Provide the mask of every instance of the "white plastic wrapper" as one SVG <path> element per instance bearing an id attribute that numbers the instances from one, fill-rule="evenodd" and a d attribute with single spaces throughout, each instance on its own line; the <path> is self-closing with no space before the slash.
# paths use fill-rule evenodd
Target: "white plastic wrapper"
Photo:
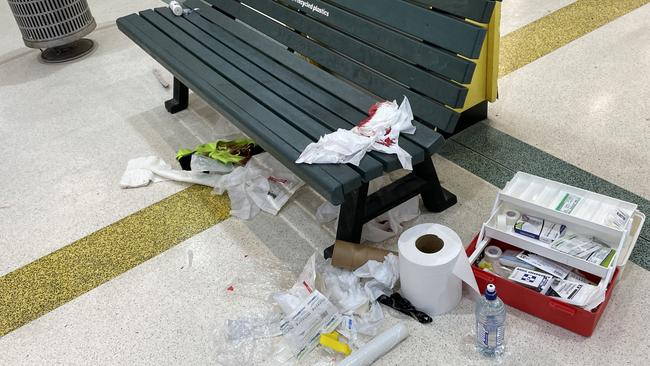
<path id="1" fill-rule="evenodd" d="M 363 121 L 359 125 L 350 130 L 341 129 L 320 138 L 318 142 L 309 144 L 295 162 L 311 164 L 318 163 L 322 164 L 331 163 L 339 164 L 350 163 L 357 166 L 368 151 L 374 150 L 389 154 L 396 154 L 404 169 L 412 170 L 411 156 L 399 146 L 398 142 L 400 133 L 413 134 L 416 128 L 412 123 L 414 117 L 408 100 L 405 96 L 403 101 L 399 107 L 396 101 L 377 103 L 371 110 L 369 118 Z"/>
<path id="2" fill-rule="evenodd" d="M 369 261 L 363 266 L 352 272 L 332 266 L 329 261 L 319 268 L 319 275 L 322 283 L 321 290 L 337 307 L 344 316 L 339 331 L 354 343 L 357 333 L 372 336 L 376 335 L 384 319 L 383 311 L 376 299 L 382 294 L 390 295 L 399 277 L 398 259 L 395 255 L 389 254 L 383 262 Z"/>
<path id="3" fill-rule="evenodd" d="M 293 286 L 289 290 L 272 294 L 272 298 L 282 310 L 286 314 L 293 312 L 304 300 L 308 298 L 315 288 L 316 276 L 316 267 L 315 260 L 316 254 L 313 254 L 308 260 L 301 273 L 297 278 Z"/>
<path id="4" fill-rule="evenodd" d="M 362 235 L 362 241 L 366 241 L 378 243 L 399 235 L 403 230 L 402 223 L 415 219 L 420 215 L 419 200 L 419 196 L 411 199 L 370 221 L 363 226 Z M 326 200 L 317 210 L 315 215 L 317 220 L 322 224 L 330 222 L 338 218 L 340 210 L 340 206 L 334 206 Z M 389 184 L 392 180 L 387 176 L 383 176 L 370 182 L 369 194 L 373 193 L 383 186 Z"/>
<path id="5" fill-rule="evenodd" d="M 196 172 L 201 172 L 218 173 L 223 174 L 232 172 L 234 168 L 232 164 L 224 164 L 214 159 L 196 153 L 191 155 L 191 171 Z"/>
<path id="6" fill-rule="evenodd" d="M 363 225 L 361 240 L 378 243 L 396 236 L 403 231 L 402 223 L 412 220 L 418 217 L 420 213 L 418 197 L 415 197 L 394 208 Z M 340 211 L 340 206 L 335 206 L 326 201 L 317 209 L 316 218 L 320 223 L 326 223 L 337 219 Z"/>
<path id="7" fill-rule="evenodd" d="M 276 215 L 293 194 L 304 184 L 301 180 L 268 153 L 263 153 L 252 157 L 244 167 L 238 167 L 228 174 L 221 177 L 214 186 L 216 194 L 222 194 L 227 191 L 231 202 L 231 215 L 244 219 L 251 219 L 261 211 Z"/>
<path id="8" fill-rule="evenodd" d="M 120 180 L 119 185 L 123 188 L 134 188 L 147 186 L 151 182 L 159 182 L 169 180 L 204 185 L 214 187 L 220 178 L 220 176 L 216 175 L 172 169 L 172 167 L 161 158 L 154 156 L 149 156 L 129 160 L 127 167 Z"/>

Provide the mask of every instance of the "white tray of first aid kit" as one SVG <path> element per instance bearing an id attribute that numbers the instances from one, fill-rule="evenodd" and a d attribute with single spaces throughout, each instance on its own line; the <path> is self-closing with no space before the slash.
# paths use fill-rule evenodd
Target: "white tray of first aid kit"
<path id="1" fill-rule="evenodd" d="M 483 225 L 477 240 L 476 251 L 469 257 L 472 264 L 493 238 L 500 241 L 553 260 L 601 278 L 599 286 L 604 293 L 616 269 L 625 265 L 636 242 L 645 219 L 645 215 L 637 210 L 637 205 L 571 186 L 522 172 L 518 172 L 498 194 L 490 218 Z M 511 225 L 504 225 L 504 217 L 508 211 L 535 217 L 561 225 L 565 225 L 568 232 L 595 238 L 616 251 L 606 265 L 591 262 L 555 249 L 551 244 L 516 232 Z"/>

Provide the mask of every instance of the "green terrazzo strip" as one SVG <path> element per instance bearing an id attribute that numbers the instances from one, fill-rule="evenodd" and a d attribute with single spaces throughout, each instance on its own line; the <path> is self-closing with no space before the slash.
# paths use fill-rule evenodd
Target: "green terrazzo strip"
<path id="1" fill-rule="evenodd" d="M 504 76 L 544 56 L 582 36 L 650 2 L 650 0 L 578 0 L 501 38 L 500 51 L 499 75 Z"/>
<path id="2" fill-rule="evenodd" d="M 64 304 L 220 222 L 229 216 L 230 206 L 227 196 L 219 196 L 211 194 L 212 188 L 200 186 L 192 186 L 85 237 L 0 278 L 0 337 Z"/>
<path id="3" fill-rule="evenodd" d="M 502 189 L 517 171 L 522 171 L 592 191 L 637 204 L 640 211 L 646 214 L 650 214 L 650 201 L 536 148 L 483 123 L 479 123 L 448 139 L 440 154 L 444 157 L 481 178 Z M 650 271 L 650 220 L 647 220 L 641 231 L 640 237 L 631 255 L 630 260 Z"/>

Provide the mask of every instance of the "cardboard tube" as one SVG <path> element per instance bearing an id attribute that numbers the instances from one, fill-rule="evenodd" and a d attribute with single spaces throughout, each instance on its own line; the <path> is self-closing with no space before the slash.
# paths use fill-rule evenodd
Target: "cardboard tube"
<path id="1" fill-rule="evenodd" d="M 386 255 L 390 253 L 397 255 L 399 253 L 382 249 L 367 245 L 353 243 L 337 240 L 334 245 L 332 257 L 332 265 L 341 268 L 353 271 L 365 264 L 367 261 L 372 260 L 383 262 Z"/>

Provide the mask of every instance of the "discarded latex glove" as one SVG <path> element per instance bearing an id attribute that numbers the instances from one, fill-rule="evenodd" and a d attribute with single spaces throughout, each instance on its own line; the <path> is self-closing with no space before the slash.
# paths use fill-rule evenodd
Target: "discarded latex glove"
<path id="1" fill-rule="evenodd" d="M 133 188 L 146 186 L 151 182 L 157 182 L 169 180 L 198 184 L 214 187 L 221 176 L 216 175 L 192 172 L 172 169 L 170 165 L 160 158 L 155 156 L 150 156 L 133 159 L 127 163 L 127 167 L 120 180 L 119 185 L 123 188 Z"/>
<path id="2" fill-rule="evenodd" d="M 412 170 L 411 156 L 398 145 L 399 133 L 413 134 L 416 130 L 412 123 L 414 117 L 408 100 L 405 96 L 402 104 L 398 106 L 396 101 L 391 102 L 387 101 L 375 104 L 369 111 L 369 117 L 351 130 L 345 130 L 341 129 L 320 138 L 318 142 L 309 144 L 295 162 L 308 164 L 319 163 L 350 163 L 358 166 L 366 152 L 373 150 L 389 154 L 396 154 L 404 169 Z"/>

